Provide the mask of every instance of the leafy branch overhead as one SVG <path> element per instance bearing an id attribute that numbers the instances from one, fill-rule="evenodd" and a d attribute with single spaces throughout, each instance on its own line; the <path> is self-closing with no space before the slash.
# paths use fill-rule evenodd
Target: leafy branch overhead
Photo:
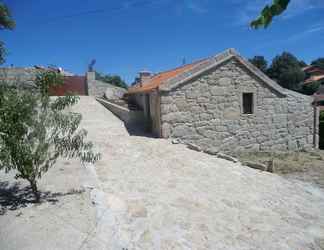
<path id="1" fill-rule="evenodd" d="M 0 3 L 0 30 L 2 30 L 6 29 L 11 30 L 15 28 L 15 22 L 12 17 L 11 13 L 9 9 L 4 3 Z M 0 43 L 0 64 L 4 63 L 5 62 L 6 50 L 3 42 L 1 40 Z"/>
<path id="2" fill-rule="evenodd" d="M 4 3 L 0 3 L 0 30 L 7 29 L 11 30 L 15 28 L 15 22 L 12 17 L 11 13 L 9 9 Z"/>
<path id="3" fill-rule="evenodd" d="M 251 27 L 255 29 L 262 28 L 266 28 L 270 25 L 272 21 L 275 16 L 278 16 L 284 12 L 287 8 L 290 2 L 290 0 L 273 0 L 273 3 L 270 5 L 266 5 L 263 10 L 262 10 L 260 15 L 257 19 L 252 21 L 250 24 Z"/>

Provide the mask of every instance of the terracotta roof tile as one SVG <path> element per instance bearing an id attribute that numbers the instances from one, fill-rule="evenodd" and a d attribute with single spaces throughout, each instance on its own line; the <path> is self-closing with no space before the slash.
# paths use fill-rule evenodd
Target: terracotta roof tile
<path id="1" fill-rule="evenodd" d="M 202 62 L 204 60 L 200 60 L 191 64 L 189 64 L 179 67 L 175 69 L 159 73 L 153 76 L 152 77 L 152 78 L 141 85 L 142 84 L 137 84 L 133 86 L 128 89 L 128 94 L 138 93 L 143 92 L 149 92 L 152 90 L 157 88 L 166 81 L 177 76 L 178 75 L 190 70 L 196 65 Z"/>
<path id="2" fill-rule="evenodd" d="M 324 75 L 315 75 L 313 76 L 312 76 L 305 81 L 305 84 L 311 83 L 315 81 L 323 80 L 324 79 Z"/>

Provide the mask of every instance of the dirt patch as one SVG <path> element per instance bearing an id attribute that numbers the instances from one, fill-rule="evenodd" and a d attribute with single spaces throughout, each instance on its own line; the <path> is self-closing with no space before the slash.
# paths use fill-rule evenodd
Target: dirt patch
<path id="1" fill-rule="evenodd" d="M 324 189 L 324 150 L 315 150 L 308 152 L 264 152 L 242 153 L 237 156 L 241 162 L 247 161 L 251 161 L 261 163 L 266 165 L 273 164 L 273 172 L 288 178 L 293 178 L 304 181 L 313 183 Z"/>

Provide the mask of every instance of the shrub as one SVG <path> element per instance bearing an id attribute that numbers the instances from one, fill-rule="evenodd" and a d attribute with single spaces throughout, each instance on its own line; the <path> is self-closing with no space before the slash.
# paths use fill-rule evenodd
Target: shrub
<path id="1" fill-rule="evenodd" d="M 0 170 L 4 168 L 6 172 L 13 170 L 17 172 L 15 178 L 22 178 L 29 182 L 37 203 L 40 199 L 40 195 L 38 191 L 37 182 L 55 163 L 59 157 L 70 158 L 80 158 L 82 162 L 94 162 L 99 159 L 100 155 L 92 152 L 93 143 L 84 141 L 88 132 L 78 128 L 82 118 L 80 114 L 65 110 L 77 103 L 79 97 L 73 96 L 65 96 L 54 99 L 49 97 L 49 88 L 55 84 L 60 84 L 62 78 L 57 73 L 51 72 L 41 73 L 36 79 L 34 88 L 26 88 L 20 85 L 13 86 L 5 83 L 0 84 Z"/>

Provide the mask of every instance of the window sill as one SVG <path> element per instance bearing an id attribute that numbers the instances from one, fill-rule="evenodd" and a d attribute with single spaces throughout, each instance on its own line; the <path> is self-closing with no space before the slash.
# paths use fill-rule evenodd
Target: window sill
<path id="1" fill-rule="evenodd" d="M 246 117 L 253 117 L 257 115 L 254 113 L 250 114 L 246 114 L 242 113 L 241 116 Z"/>

